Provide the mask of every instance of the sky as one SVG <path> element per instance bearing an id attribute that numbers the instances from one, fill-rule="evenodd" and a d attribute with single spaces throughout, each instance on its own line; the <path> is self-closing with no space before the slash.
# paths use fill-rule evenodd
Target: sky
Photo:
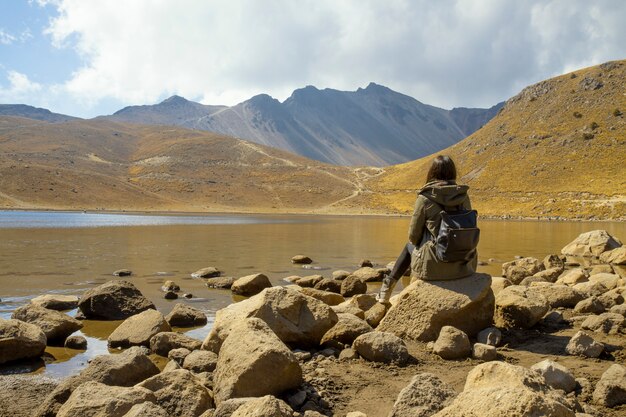
<path id="1" fill-rule="evenodd" d="M 233 105 L 264 92 L 282 101 L 296 89 L 309 85 L 351 91 L 374 82 L 438 107 L 489 107 L 518 93 L 524 86 L 576 69 L 626 57 L 626 0 L 609 0 L 297 0 L 0 0 L 0 103 L 24 103 L 75 116 L 88 117 L 112 113 L 127 105 L 153 104 L 175 94 L 206 104 Z"/>

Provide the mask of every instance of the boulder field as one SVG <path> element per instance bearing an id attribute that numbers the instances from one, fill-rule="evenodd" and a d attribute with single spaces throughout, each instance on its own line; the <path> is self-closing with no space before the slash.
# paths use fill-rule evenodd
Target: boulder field
<path id="1" fill-rule="evenodd" d="M 602 230 L 583 234 L 557 254 L 551 254 L 542 259 L 523 257 L 502 264 L 502 278 L 479 273 L 454 281 L 413 281 L 387 304 L 377 302 L 367 284 L 383 278 L 386 272 L 363 260 L 356 271 L 337 271 L 331 276 L 288 277 L 289 285 L 275 287 L 263 273 L 221 281 L 216 267 L 198 271 L 193 277 L 207 280 L 207 285 L 250 297 L 217 311 L 212 329 L 203 342 L 175 330 L 207 323 L 205 312 L 179 302 L 166 317 L 129 281 L 112 281 L 86 291 L 80 299 L 40 297 L 14 311 L 12 320 L 0 320 L 0 366 L 42 358 L 48 344 L 62 342 L 83 346 L 79 336 L 71 334 L 82 327 L 82 323 L 61 311 L 76 305 L 87 319 L 122 320 L 107 338 L 109 346 L 122 348 L 120 353 L 96 356 L 78 373 L 46 387 L 36 407 L 19 408 L 19 400 L 43 389 L 30 379 L 0 376 L 0 404 L 11 416 L 101 416 L 105 417 L 162 416 L 206 417 L 229 416 L 353 417 L 466 416 L 614 416 L 626 415 L 626 283 L 621 241 Z"/>

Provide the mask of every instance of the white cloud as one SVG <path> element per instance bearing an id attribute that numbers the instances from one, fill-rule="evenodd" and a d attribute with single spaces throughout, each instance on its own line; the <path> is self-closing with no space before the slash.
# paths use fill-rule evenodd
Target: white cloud
<path id="1" fill-rule="evenodd" d="M 30 80 L 26 75 L 15 71 L 7 71 L 7 79 L 9 83 L 8 87 L 4 88 L 0 86 L 0 102 L 17 102 L 22 99 L 31 97 L 33 93 L 41 92 L 42 86 L 39 84 Z"/>
<path id="2" fill-rule="evenodd" d="M 16 41 L 17 38 L 3 29 L 1 27 L 0 29 L 0 44 L 5 45 L 9 45 Z"/>
<path id="3" fill-rule="evenodd" d="M 626 2 L 619 0 L 564 0 L 519 2 L 495 0 L 392 0 L 388 1 L 278 0 L 256 1 L 251 0 L 175 1 L 135 0 L 123 3 L 103 0 L 60 0 L 52 2 L 60 13 L 51 23 L 47 31 L 56 46 L 74 48 L 84 61 L 84 66 L 76 70 L 60 90 L 82 103 L 93 105 L 104 99 L 114 99 L 128 104 L 151 103 L 172 93 L 214 104 L 234 104 L 262 91 L 284 100 L 293 89 L 307 85 L 352 90 L 373 81 L 410 95 L 424 102 L 449 108 L 455 106 L 487 106 L 512 95 L 528 84 L 578 67 L 626 57 Z"/>

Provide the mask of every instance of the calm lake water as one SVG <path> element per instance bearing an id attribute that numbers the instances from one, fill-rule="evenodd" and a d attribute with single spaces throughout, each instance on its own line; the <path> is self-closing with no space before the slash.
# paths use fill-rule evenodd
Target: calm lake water
<path id="1" fill-rule="evenodd" d="M 205 311 L 210 318 L 207 326 L 185 332 L 201 340 L 209 332 L 215 311 L 237 300 L 227 291 L 207 288 L 202 279 L 191 278 L 190 274 L 203 267 L 214 266 L 223 271 L 223 275 L 236 277 L 263 272 L 276 284 L 285 284 L 282 278 L 292 275 L 330 274 L 337 269 L 354 270 L 359 259 L 368 258 L 381 267 L 394 260 L 407 238 L 408 217 L 321 216 L 288 215 L 154 215 L 0 211 L 0 317 L 9 318 L 13 310 L 38 295 L 46 293 L 81 294 L 86 289 L 113 279 L 112 272 L 122 268 L 132 269 L 134 275 L 128 278 L 166 315 L 177 302 L 188 303 Z M 502 262 L 513 259 L 517 255 L 542 257 L 551 253 L 559 253 L 561 248 L 581 233 L 596 229 L 605 229 L 622 240 L 626 238 L 626 223 L 539 222 L 529 221 L 482 221 L 479 259 L 486 261 L 491 260 L 488 265 L 479 267 L 479 271 L 500 275 Z M 76 372 L 94 355 L 107 352 L 106 337 L 120 322 L 87 322 L 80 333 L 88 338 L 89 348 L 85 353 L 62 348 L 47 348 L 52 357 L 44 368 L 35 363 L 36 370 L 52 376 L 63 376 Z M 182 292 L 192 293 L 195 298 L 171 301 L 163 299 L 160 288 L 165 280 L 173 280 L 181 286 Z M 295 254 L 305 254 L 315 260 L 310 270 L 291 264 L 290 259 Z M 375 291 L 378 285 L 374 283 L 369 289 Z"/>

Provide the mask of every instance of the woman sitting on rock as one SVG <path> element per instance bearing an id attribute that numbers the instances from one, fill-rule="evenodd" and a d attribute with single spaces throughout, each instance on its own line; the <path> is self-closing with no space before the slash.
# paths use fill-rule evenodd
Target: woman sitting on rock
<path id="1" fill-rule="evenodd" d="M 476 249 L 470 251 L 459 261 L 442 261 L 437 253 L 436 241 L 442 220 L 442 212 L 462 212 L 471 210 L 470 200 L 467 191 L 469 186 L 456 184 L 456 168 L 452 159 L 448 156 L 439 155 L 433 161 L 426 178 L 426 183 L 418 192 L 417 198 L 409 229 L 409 242 L 404 248 L 396 261 L 392 271 L 385 277 L 377 300 L 386 304 L 391 296 L 393 288 L 399 279 L 411 268 L 412 279 L 433 280 L 449 280 L 461 278 L 472 274 L 476 271 L 477 259 Z"/>

